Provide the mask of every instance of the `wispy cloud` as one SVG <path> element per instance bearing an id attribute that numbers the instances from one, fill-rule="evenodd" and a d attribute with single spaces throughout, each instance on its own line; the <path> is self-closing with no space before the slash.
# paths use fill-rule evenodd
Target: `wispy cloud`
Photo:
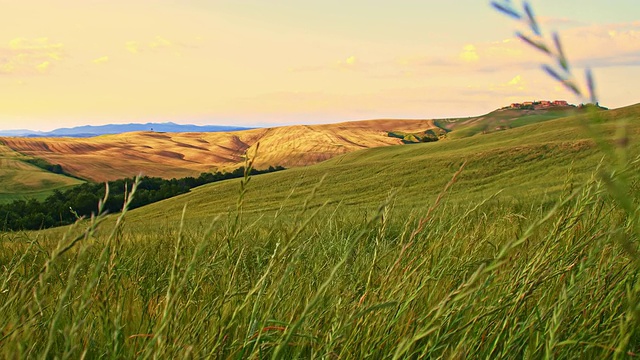
<path id="1" fill-rule="evenodd" d="M 92 62 L 95 64 L 101 64 L 109 62 L 109 60 L 110 60 L 108 56 L 102 56 L 102 57 L 95 59 Z"/>
<path id="2" fill-rule="evenodd" d="M 564 30 L 560 34 L 565 52 L 574 66 L 608 67 L 613 66 L 640 66 L 640 21 L 631 23 L 621 23 L 615 24 L 582 26 Z M 484 44 L 477 45 L 482 58 L 483 65 L 489 69 L 512 64 L 521 64 L 521 66 L 529 66 L 533 56 L 535 56 L 534 51 L 517 39 L 509 39 L 500 43 Z"/>
<path id="3" fill-rule="evenodd" d="M 363 70 L 373 65 L 367 62 L 363 62 L 360 58 L 354 55 L 347 56 L 348 57 L 329 63 L 308 66 L 296 67 L 292 67 L 290 70 L 294 72 L 313 72 L 320 71 L 353 70 Z"/>
<path id="4" fill-rule="evenodd" d="M 152 51 L 171 50 L 174 52 L 179 53 L 180 49 L 187 47 L 189 47 L 179 42 L 173 41 L 161 36 L 157 36 L 154 38 L 149 40 L 143 41 L 132 40 L 128 41 L 124 44 L 125 49 L 129 52 L 133 54 L 138 54 Z"/>
<path id="5" fill-rule="evenodd" d="M 130 53 L 137 54 L 139 51 L 140 46 L 138 42 L 134 41 L 129 41 L 125 43 L 125 47 Z"/>
<path id="6" fill-rule="evenodd" d="M 471 44 L 467 44 L 469 45 L 465 45 L 463 51 L 460 53 L 459 58 L 464 62 L 471 63 L 479 61 L 480 58 L 478 54 L 477 50 L 475 46 Z"/>
<path id="7" fill-rule="evenodd" d="M 170 41 L 162 37 L 158 36 L 153 40 L 154 41 L 149 42 L 148 47 L 152 49 L 167 48 L 173 46 L 174 44 Z"/>
<path id="8" fill-rule="evenodd" d="M 640 66 L 640 22 L 632 22 L 630 23 L 624 23 L 593 26 L 580 28 L 567 32 L 566 36 L 567 52 L 575 57 L 578 65 L 582 65 L 589 64 L 593 67 L 628 66 Z"/>
<path id="9" fill-rule="evenodd" d="M 526 93 L 530 87 L 529 85 L 530 81 L 521 75 L 517 75 L 510 80 L 502 83 L 494 83 L 490 84 L 485 90 L 493 94 L 498 94 L 502 96 L 506 96 L 509 95 L 519 97 Z"/>
<path id="10" fill-rule="evenodd" d="M 399 72 L 420 75 L 429 75 L 435 72 L 444 73 L 491 73 L 505 71 L 519 72 L 526 69 L 538 68 L 540 64 L 548 61 L 547 57 L 531 48 L 516 38 L 510 38 L 500 41 L 471 44 L 467 44 L 457 53 L 407 57 L 397 59 L 396 64 Z M 571 62 L 576 67 L 582 67 L 589 66 L 593 68 L 604 67 L 640 66 L 640 22 L 601 25 L 580 26 L 570 28 L 561 32 L 561 36 L 565 51 Z M 547 20 L 557 22 L 562 19 Z"/>
<path id="11" fill-rule="evenodd" d="M 507 83 L 507 85 L 520 86 L 521 86 L 523 81 L 522 80 L 522 76 L 518 75 L 515 77 Z"/>
<path id="12" fill-rule="evenodd" d="M 458 52 L 443 53 L 441 52 L 436 55 L 427 55 L 396 58 L 395 63 L 398 73 L 410 73 L 416 76 L 431 76 L 436 73 L 442 75 L 489 73 L 512 69 L 517 70 L 536 67 L 543 58 L 536 59 L 535 54 L 524 55 L 527 50 L 517 39 L 506 39 L 506 40 L 488 43 L 468 44 L 462 46 Z"/>
<path id="13" fill-rule="evenodd" d="M 48 61 L 45 61 L 38 65 L 36 65 L 36 69 L 41 72 L 46 72 L 49 68 L 51 65 L 52 64 Z"/>
<path id="14" fill-rule="evenodd" d="M 48 73 L 56 62 L 62 61 L 64 54 L 64 47 L 62 43 L 52 41 L 48 38 L 45 37 L 41 38 L 16 38 L 12 40 L 5 46 L 0 46 L 0 74 L 11 75 L 35 75 Z"/>
<path id="15" fill-rule="evenodd" d="M 347 70 L 353 70 L 362 69 L 367 64 L 363 64 L 355 55 L 352 55 L 343 60 L 338 61 L 335 66 L 340 69 Z"/>

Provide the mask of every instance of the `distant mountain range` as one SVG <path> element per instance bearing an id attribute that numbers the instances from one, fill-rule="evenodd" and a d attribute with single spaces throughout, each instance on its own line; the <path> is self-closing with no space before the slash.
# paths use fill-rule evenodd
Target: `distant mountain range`
<path id="1" fill-rule="evenodd" d="M 70 128 L 60 128 L 52 131 L 46 132 L 27 130 L 22 129 L 18 130 L 12 130 L 0 131 L 0 136 L 23 137 L 90 137 L 111 134 L 117 134 L 138 131 L 148 131 L 177 133 L 190 132 L 224 132 L 245 130 L 252 129 L 246 127 L 211 125 L 206 126 L 190 125 L 183 125 L 170 122 L 164 123 L 150 123 L 142 124 L 138 123 L 124 124 L 112 124 L 96 126 L 89 125 Z"/>

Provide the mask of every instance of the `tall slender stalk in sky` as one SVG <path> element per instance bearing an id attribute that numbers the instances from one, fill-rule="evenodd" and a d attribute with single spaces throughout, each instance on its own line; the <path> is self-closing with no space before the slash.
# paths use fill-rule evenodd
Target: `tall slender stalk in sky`
<path id="1" fill-rule="evenodd" d="M 572 71 L 572 69 L 564 51 L 558 32 L 552 32 L 548 36 L 542 29 L 528 1 L 522 1 L 522 9 L 517 8 L 510 0 L 504 0 L 500 1 L 492 1 L 491 4 L 495 9 L 512 18 L 525 24 L 528 29 L 527 34 L 516 30 L 515 35 L 527 44 L 545 54 L 549 57 L 550 63 L 541 64 L 543 70 L 566 87 L 577 96 L 594 104 L 597 103 L 597 99 L 592 71 L 588 66 L 585 70 L 585 79 L 587 88 L 584 91 Z"/>

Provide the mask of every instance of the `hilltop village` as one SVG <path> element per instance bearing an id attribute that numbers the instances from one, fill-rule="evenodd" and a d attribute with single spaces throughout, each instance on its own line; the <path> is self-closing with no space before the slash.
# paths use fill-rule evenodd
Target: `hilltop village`
<path id="1" fill-rule="evenodd" d="M 559 107 L 576 106 L 571 104 L 564 100 L 556 100 L 554 101 L 543 100 L 539 101 L 526 101 L 522 103 L 513 103 L 506 108 L 517 109 L 528 109 L 532 110 L 543 109 L 554 107 Z"/>

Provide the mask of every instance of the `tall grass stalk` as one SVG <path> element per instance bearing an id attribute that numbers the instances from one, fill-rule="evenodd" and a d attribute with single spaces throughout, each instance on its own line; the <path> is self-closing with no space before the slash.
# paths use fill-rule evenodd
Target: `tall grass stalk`
<path id="1" fill-rule="evenodd" d="M 632 260 L 636 273 L 640 268 L 640 252 L 638 248 L 638 241 L 640 237 L 640 205 L 633 195 L 632 178 L 638 171 L 639 158 L 632 160 L 630 152 L 628 122 L 625 118 L 617 121 L 617 133 L 612 143 L 592 125 L 604 121 L 597 106 L 592 106 L 588 115 L 582 123 L 585 130 L 596 143 L 606 159 L 605 164 L 599 171 L 599 177 L 606 187 L 606 198 L 615 202 L 626 214 L 626 224 L 617 230 L 614 239 Z M 517 10 L 510 1 L 493 1 L 492 6 L 511 17 L 523 22 L 528 26 L 531 34 L 516 33 L 525 43 L 544 53 L 555 62 L 555 66 L 546 64 L 542 66 L 547 73 L 564 85 L 580 98 L 593 104 L 598 104 L 594 79 L 591 71 L 588 67 L 585 72 L 586 86 L 587 90 L 582 90 L 575 79 L 557 33 L 552 33 L 553 44 L 548 44 L 528 1 L 522 1 L 522 11 Z M 626 287 L 625 296 L 627 303 L 627 315 L 624 324 L 632 329 L 640 328 L 640 282 Z M 617 358 L 624 355 L 637 330 L 629 330 L 619 339 L 619 343 L 613 347 Z"/>

